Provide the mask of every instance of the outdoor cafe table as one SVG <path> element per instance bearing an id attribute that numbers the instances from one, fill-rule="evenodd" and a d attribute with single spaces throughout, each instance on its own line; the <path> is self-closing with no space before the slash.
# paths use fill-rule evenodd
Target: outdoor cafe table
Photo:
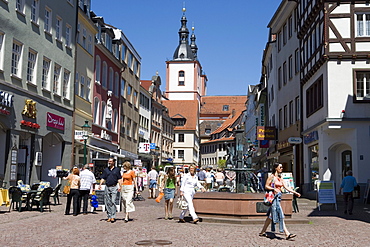
<path id="1" fill-rule="evenodd" d="M 30 191 L 25 191 L 22 193 L 27 195 L 26 200 L 26 206 L 27 210 L 31 210 L 31 206 L 32 206 L 31 204 L 32 196 L 37 194 L 38 190 L 28 190 Z"/>
<path id="2" fill-rule="evenodd" d="M 10 206 L 9 193 L 8 189 L 6 189 L 0 188 L 0 206 L 4 204 L 8 207 Z"/>

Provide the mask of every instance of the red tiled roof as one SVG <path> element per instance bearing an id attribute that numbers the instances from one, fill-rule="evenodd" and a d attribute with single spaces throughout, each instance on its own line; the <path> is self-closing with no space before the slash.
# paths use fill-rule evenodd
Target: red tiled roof
<path id="1" fill-rule="evenodd" d="M 243 112 L 241 111 L 234 115 L 235 116 L 224 121 L 222 125 L 217 129 L 213 132 L 211 134 L 219 133 L 226 129 L 227 127 L 229 131 L 232 131 L 233 129 L 231 127 L 234 122 L 240 117 Z"/>
<path id="2" fill-rule="evenodd" d="M 202 144 L 209 143 L 218 142 L 223 141 L 221 142 L 227 141 L 231 141 L 235 139 L 235 137 L 229 137 L 225 138 L 227 137 L 222 137 L 222 138 L 211 140 L 203 142 Z"/>
<path id="3" fill-rule="evenodd" d="M 247 100 L 247 96 L 203 96 L 201 99 L 201 106 L 200 113 L 201 117 L 204 116 L 212 116 L 219 115 L 226 116 L 230 115 L 233 111 L 235 112 L 239 112 L 245 110 L 246 108 L 245 104 Z M 229 106 L 229 110 L 227 111 L 223 111 L 223 107 L 224 105 L 228 105 Z"/>
<path id="4" fill-rule="evenodd" d="M 163 105 L 167 107 L 169 111 L 169 116 L 172 118 L 177 118 L 181 117 L 179 115 L 183 116 L 186 120 L 186 122 L 184 126 L 175 126 L 174 130 L 193 130 L 197 129 L 198 124 L 199 108 L 198 101 L 196 100 L 166 100 L 168 101 L 163 101 Z"/>
<path id="5" fill-rule="evenodd" d="M 141 80 L 140 82 L 141 86 L 143 86 L 148 92 L 149 90 L 150 85 L 151 87 L 152 81 L 150 80 Z"/>

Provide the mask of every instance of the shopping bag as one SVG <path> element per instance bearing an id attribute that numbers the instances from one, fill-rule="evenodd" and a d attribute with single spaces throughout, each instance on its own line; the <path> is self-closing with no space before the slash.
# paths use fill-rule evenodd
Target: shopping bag
<path id="1" fill-rule="evenodd" d="M 356 186 L 355 186 L 353 191 L 352 192 L 353 199 L 360 199 L 360 186 L 358 185 Z"/>
<path id="2" fill-rule="evenodd" d="M 264 204 L 267 206 L 271 206 L 274 199 L 274 196 L 273 191 L 268 191 L 270 192 L 266 192 L 264 198 Z"/>
<path id="3" fill-rule="evenodd" d="M 155 200 L 158 204 L 159 203 L 163 197 L 164 195 L 163 191 L 162 193 L 161 191 L 158 196 Z"/>
<path id="4" fill-rule="evenodd" d="M 184 197 L 182 196 L 180 196 L 177 201 L 177 208 L 182 209 L 180 210 L 184 210 L 187 209 L 188 205 L 188 204 Z"/>

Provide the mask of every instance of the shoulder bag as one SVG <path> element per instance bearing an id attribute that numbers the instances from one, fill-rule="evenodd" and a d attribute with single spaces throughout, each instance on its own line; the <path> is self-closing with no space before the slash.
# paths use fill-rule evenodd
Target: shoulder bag
<path id="1" fill-rule="evenodd" d="M 182 209 L 180 210 L 184 210 L 187 209 L 188 205 L 188 204 L 184 197 L 182 196 L 180 196 L 177 201 L 177 208 Z"/>
<path id="2" fill-rule="evenodd" d="M 265 194 L 264 198 L 264 202 L 263 203 L 267 206 L 271 206 L 275 197 L 273 191 L 267 191 Z M 270 186 L 274 188 L 274 184 L 272 179 L 271 185 L 273 186 Z"/>

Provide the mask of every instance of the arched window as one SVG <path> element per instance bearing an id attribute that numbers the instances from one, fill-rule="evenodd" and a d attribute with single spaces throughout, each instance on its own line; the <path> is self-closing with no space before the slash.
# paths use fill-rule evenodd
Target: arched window
<path id="1" fill-rule="evenodd" d="M 102 103 L 102 109 L 101 120 L 101 124 L 99 124 L 103 127 L 106 127 L 106 104 L 103 100 Z"/>
<path id="2" fill-rule="evenodd" d="M 109 69 L 109 81 L 108 90 L 112 92 L 113 94 L 113 86 L 114 76 L 113 78 L 114 74 L 113 69 L 111 66 Z"/>
<path id="3" fill-rule="evenodd" d="M 95 73 L 95 82 L 99 84 L 101 83 L 101 60 L 99 56 L 96 56 Z"/>
<path id="4" fill-rule="evenodd" d="M 184 86 L 185 84 L 185 72 L 183 71 L 179 71 L 178 81 L 178 85 L 180 86 Z"/>
<path id="5" fill-rule="evenodd" d="M 94 99 L 94 110 L 93 108 L 94 116 L 94 122 L 95 124 L 99 124 L 99 114 L 100 110 L 99 112 L 100 102 L 99 100 L 96 96 Z"/>
<path id="6" fill-rule="evenodd" d="M 119 95 L 119 75 L 116 71 L 115 73 L 115 77 L 114 88 L 114 95 L 118 97 Z"/>
<path id="7" fill-rule="evenodd" d="M 108 70 L 106 62 L 103 62 L 103 66 L 102 77 L 102 86 L 106 88 L 107 86 L 107 75 L 108 71 L 106 70 Z"/>

